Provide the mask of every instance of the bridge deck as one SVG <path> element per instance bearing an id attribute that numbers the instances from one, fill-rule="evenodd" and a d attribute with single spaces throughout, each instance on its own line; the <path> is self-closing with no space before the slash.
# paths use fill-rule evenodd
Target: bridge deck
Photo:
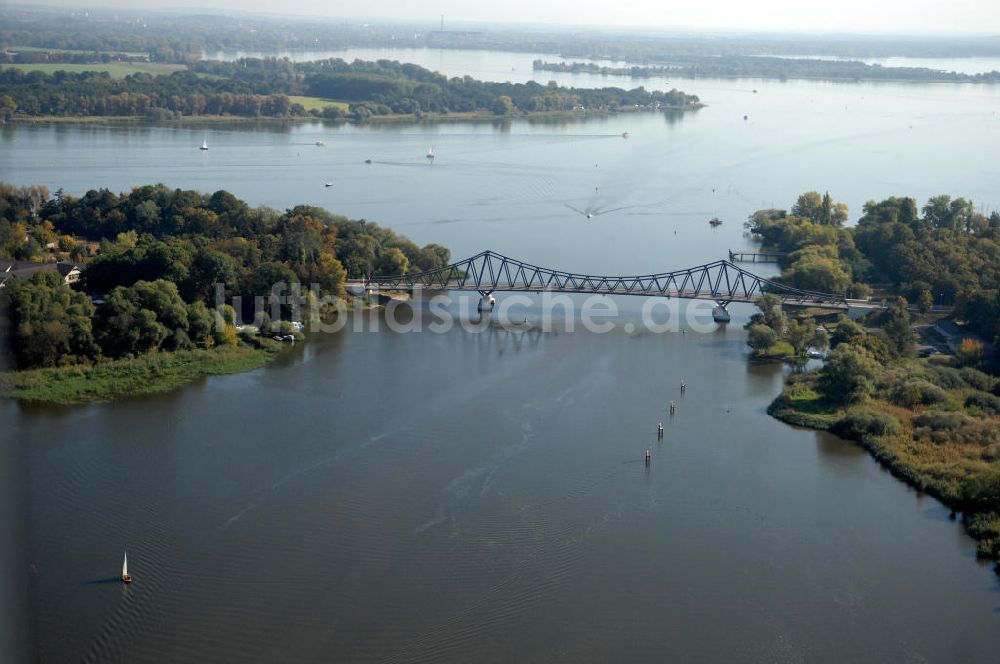
<path id="1" fill-rule="evenodd" d="M 752 303 L 759 299 L 760 294 L 748 296 L 740 294 L 719 293 L 715 294 L 704 292 L 669 290 L 661 291 L 653 290 L 602 288 L 546 287 L 522 284 L 503 284 L 489 290 L 493 292 L 560 293 L 641 296 L 747 303 Z M 453 291 L 478 292 L 482 287 L 456 282 L 450 282 L 445 285 L 424 286 L 420 285 L 406 286 L 352 280 L 344 283 L 349 291 L 359 294 L 365 291 L 405 291 L 409 292 L 422 291 L 434 292 Z M 785 296 L 781 297 L 783 305 L 807 307 L 836 310 L 845 310 L 849 308 L 847 301 L 830 302 Z"/>
<path id="2" fill-rule="evenodd" d="M 575 273 L 536 266 L 488 250 L 469 258 L 431 271 L 348 281 L 347 288 L 359 293 L 366 291 L 453 290 L 459 291 L 544 293 L 549 292 L 654 296 L 717 301 L 721 303 L 736 302 L 753 302 L 765 293 L 775 294 L 787 305 L 843 310 L 848 308 L 845 298 L 841 295 L 802 290 L 758 276 L 724 260 L 671 272 L 629 276 L 606 276 Z"/>

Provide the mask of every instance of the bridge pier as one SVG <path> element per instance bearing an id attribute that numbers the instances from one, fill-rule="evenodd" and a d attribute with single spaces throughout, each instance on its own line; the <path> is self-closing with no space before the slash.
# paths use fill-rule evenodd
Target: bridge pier
<path id="1" fill-rule="evenodd" d="M 494 309 L 496 302 L 495 298 L 492 295 L 492 291 L 480 291 L 481 298 L 477 306 L 477 310 L 479 313 L 490 312 Z"/>
<path id="2" fill-rule="evenodd" d="M 719 323 L 728 323 L 731 319 L 730 315 L 726 307 L 730 303 L 727 301 L 717 300 L 717 306 L 713 308 L 713 312 L 712 313 L 714 322 Z"/>

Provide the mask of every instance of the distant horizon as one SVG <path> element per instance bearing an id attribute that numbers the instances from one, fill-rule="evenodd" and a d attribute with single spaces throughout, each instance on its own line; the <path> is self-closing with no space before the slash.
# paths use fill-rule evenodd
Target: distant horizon
<path id="1" fill-rule="evenodd" d="M 327 14 L 311 0 L 276 8 L 272 0 L 214 0 L 207 6 L 174 6 L 156 5 L 160 0 L 108 0 L 95 4 L 80 0 L 46 0 L 42 2 L 19 2 L 6 5 L 7 9 L 88 11 L 105 12 L 125 11 L 133 14 L 196 15 L 200 14 L 294 20 L 313 19 L 390 24 L 416 24 L 436 28 L 444 16 L 445 27 L 472 26 L 532 30 L 582 30 L 600 32 L 626 31 L 662 38 L 684 36 L 763 36 L 777 38 L 796 36 L 822 36 L 826 38 L 885 38 L 980 39 L 1000 36 L 1000 5 L 974 0 L 957 0 L 956 7 L 944 12 L 952 21 L 935 20 L 922 6 L 944 5 L 930 0 L 907 3 L 897 0 L 882 4 L 895 5 L 902 15 L 883 19 L 861 0 L 847 0 L 856 10 L 868 14 L 849 24 L 831 19 L 825 13 L 822 30 L 815 26 L 815 15 L 798 18 L 807 24 L 797 24 L 795 15 L 782 23 L 764 23 L 759 20 L 738 20 L 739 13 L 731 14 L 728 21 L 707 23 L 690 14 L 674 23 L 629 21 L 644 7 L 651 9 L 652 3 L 642 0 L 627 2 L 631 9 L 627 10 L 619 5 L 613 18 L 606 15 L 608 7 L 601 3 L 586 2 L 582 4 L 599 4 L 593 21 L 573 23 L 550 19 L 545 12 L 516 16 L 503 13 L 489 17 L 454 0 L 443 0 L 433 3 L 381 0 L 382 12 L 367 4 L 362 12 Z M 797 4 L 792 0 L 765 0 L 773 9 L 769 11 L 758 6 L 753 13 L 774 15 Z M 733 0 L 706 0 L 701 8 L 733 5 L 728 9 L 739 9 L 743 6 Z M 507 13 L 515 7 L 537 7 L 534 3 L 514 0 L 499 10 Z M 575 3 L 571 14 L 578 19 L 587 13 Z M 922 21 L 903 20 L 916 15 L 931 16 Z M 547 6 L 562 6 L 565 0 L 553 0 Z M 822 0 L 819 4 L 838 7 L 832 0 Z M 415 10 L 422 5 L 427 6 L 425 11 Z M 899 26 L 894 30 L 887 29 L 887 25 Z M 967 10 L 959 16 L 958 8 Z"/>

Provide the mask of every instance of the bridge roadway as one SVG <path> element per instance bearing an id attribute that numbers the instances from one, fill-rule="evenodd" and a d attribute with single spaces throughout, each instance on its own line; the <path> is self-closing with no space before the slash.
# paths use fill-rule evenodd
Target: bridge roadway
<path id="1" fill-rule="evenodd" d="M 555 293 L 568 293 L 641 296 L 705 300 L 728 304 L 733 302 L 754 303 L 762 294 L 752 295 L 702 292 L 691 290 L 687 291 L 665 290 L 661 291 L 627 290 L 604 287 L 586 288 L 530 285 L 524 284 L 501 284 L 483 294 L 498 292 Z M 483 289 L 456 281 L 450 281 L 445 284 L 426 287 L 418 284 L 404 287 L 398 287 L 360 280 L 350 280 L 344 283 L 348 291 L 358 296 L 365 292 L 406 291 L 412 293 L 416 291 L 433 292 L 459 291 L 482 292 Z M 836 302 L 822 301 L 787 296 L 780 299 L 784 306 L 810 307 L 834 310 L 846 310 L 850 308 L 860 308 L 875 309 L 882 308 L 880 304 L 867 301 L 842 299 Z"/>
<path id="2" fill-rule="evenodd" d="M 784 305 L 837 310 L 846 310 L 854 307 L 877 308 L 881 305 L 863 301 L 849 301 L 842 295 L 801 290 L 756 275 L 728 261 L 724 260 L 671 272 L 632 276 L 605 276 L 574 273 L 535 266 L 488 250 L 474 256 L 431 271 L 402 275 L 372 277 L 347 281 L 345 285 L 349 292 L 360 295 L 366 292 L 393 291 L 477 291 L 486 299 L 494 292 L 569 293 L 616 295 L 635 295 L 715 301 L 721 307 L 731 302 L 753 302 L 766 293 L 776 295 Z"/>

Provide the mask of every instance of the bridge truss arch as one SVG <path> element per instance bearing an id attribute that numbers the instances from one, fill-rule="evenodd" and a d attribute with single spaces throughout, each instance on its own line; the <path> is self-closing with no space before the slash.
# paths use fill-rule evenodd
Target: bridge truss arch
<path id="1" fill-rule="evenodd" d="M 674 271 L 643 275 L 621 276 L 596 275 L 570 272 L 537 266 L 488 250 L 435 270 L 393 276 L 378 276 L 348 281 L 348 288 L 370 291 L 405 290 L 444 290 L 477 291 L 485 297 L 495 292 L 552 292 L 673 297 L 689 299 L 713 300 L 723 306 L 731 302 L 752 302 L 765 294 L 776 295 L 783 304 L 831 309 L 847 309 L 846 296 L 799 289 L 756 275 L 727 260 L 722 260 Z"/>

